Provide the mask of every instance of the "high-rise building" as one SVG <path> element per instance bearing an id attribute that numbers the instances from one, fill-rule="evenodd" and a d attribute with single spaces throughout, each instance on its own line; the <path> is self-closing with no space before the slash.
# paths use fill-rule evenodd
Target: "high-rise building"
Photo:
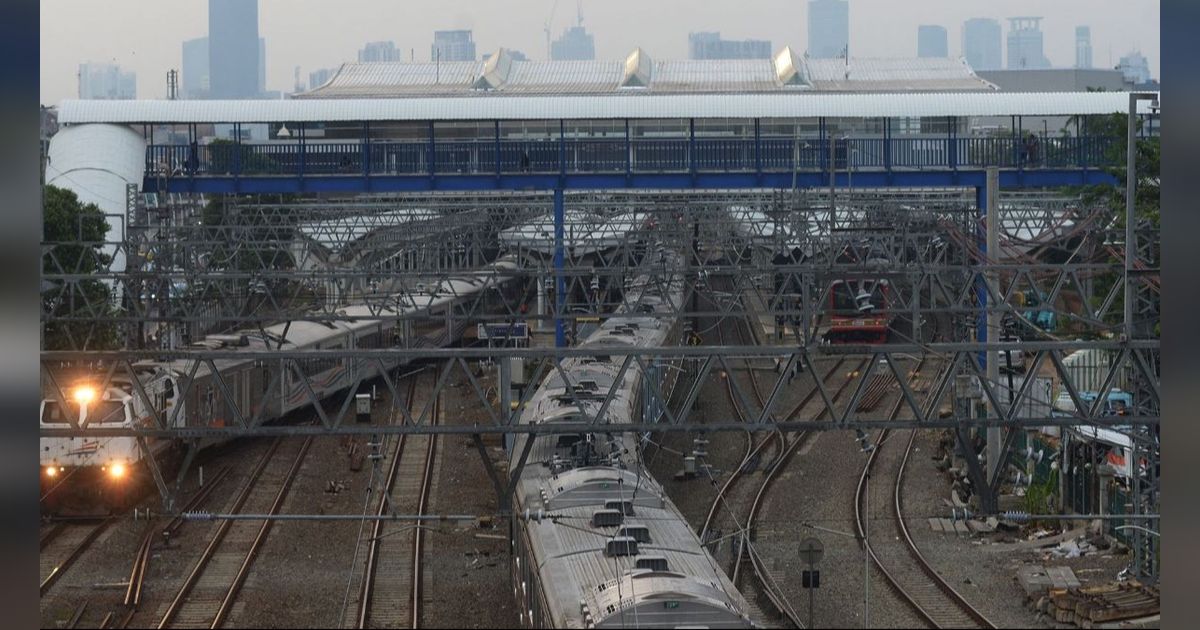
<path id="1" fill-rule="evenodd" d="M 1151 75 L 1147 59 L 1138 51 L 1133 51 L 1128 54 L 1120 58 L 1117 69 L 1120 70 L 1128 81 L 1136 86 L 1148 83 L 1151 79 Z"/>
<path id="2" fill-rule="evenodd" d="M 1010 30 L 1007 37 L 1007 69 L 1042 69 L 1049 68 L 1050 64 L 1044 55 L 1043 34 L 1040 28 L 1041 17 L 1016 17 L 1009 18 Z"/>
<path id="3" fill-rule="evenodd" d="M 258 27 L 258 0 L 209 0 L 209 57 L 210 97 L 216 99 L 250 99 L 260 95 L 260 41 Z"/>
<path id="4" fill-rule="evenodd" d="M 266 47 L 265 38 L 259 37 L 258 76 L 258 92 L 257 96 L 262 96 L 266 91 Z"/>
<path id="5" fill-rule="evenodd" d="M 1084 69 L 1088 69 L 1092 68 L 1092 50 L 1089 26 L 1077 26 L 1075 30 L 1075 68 Z"/>
<path id="6" fill-rule="evenodd" d="M 309 80 L 308 87 L 310 90 L 318 88 L 328 82 L 338 70 L 337 68 L 329 68 L 325 69 L 322 69 L 309 73 Z"/>
<path id="7" fill-rule="evenodd" d="M 431 60 L 450 61 L 476 61 L 476 51 L 471 30 L 451 30 L 449 31 L 435 31 L 433 43 L 431 47 Z"/>
<path id="8" fill-rule="evenodd" d="M 528 58 L 526 54 L 519 50 L 506 48 L 505 51 L 508 57 L 513 61 L 528 61 Z M 484 53 L 480 60 L 486 62 L 490 59 L 493 53 Z"/>
<path id="9" fill-rule="evenodd" d="M 1002 32 L 1000 24 L 997 20 L 985 18 L 971 18 L 964 23 L 962 31 L 962 53 L 968 64 L 974 70 L 997 70 L 1002 68 Z"/>
<path id="10" fill-rule="evenodd" d="M 948 38 L 947 31 L 944 27 L 937 25 L 919 25 L 918 30 L 918 49 L 917 56 L 921 58 L 944 58 L 949 57 L 948 48 Z"/>
<path id="11" fill-rule="evenodd" d="M 586 31 L 583 26 L 574 26 L 566 29 L 560 37 L 551 44 L 550 56 L 552 60 L 595 60 L 595 52 L 593 36 Z"/>
<path id="12" fill-rule="evenodd" d="M 808 56 L 815 58 L 834 58 L 848 55 L 849 31 L 849 13 L 847 0 L 810 0 L 808 4 Z"/>
<path id="13" fill-rule="evenodd" d="M 379 41 L 367 43 L 358 53 L 358 62 L 363 63 L 386 62 L 393 62 L 402 60 L 401 52 L 392 41 Z"/>
<path id="14" fill-rule="evenodd" d="M 136 76 L 134 72 L 123 71 L 118 65 L 106 63 L 87 63 L 79 65 L 79 99 L 128 100 L 136 99 Z"/>
<path id="15" fill-rule="evenodd" d="M 207 97 L 209 92 L 209 46 L 207 37 L 184 41 L 182 45 L 182 94 L 184 99 L 202 99 Z"/>
<path id="16" fill-rule="evenodd" d="M 689 59 L 769 59 L 772 55 L 771 41 L 759 40 L 744 40 L 738 41 L 720 39 L 720 32 L 688 33 Z"/>

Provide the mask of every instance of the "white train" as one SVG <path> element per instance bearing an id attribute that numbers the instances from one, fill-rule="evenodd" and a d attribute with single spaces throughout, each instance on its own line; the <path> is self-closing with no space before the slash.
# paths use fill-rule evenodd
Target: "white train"
<path id="1" fill-rule="evenodd" d="M 512 449 L 515 461 L 528 439 L 535 439 L 513 497 L 512 585 L 525 627 L 583 628 L 624 626 L 656 628 L 704 627 L 709 628 L 752 627 L 746 601 L 708 553 L 687 521 L 644 467 L 639 446 L 640 434 L 596 432 L 519 438 Z M 598 413 L 621 370 L 623 356 L 605 357 L 603 349 L 631 346 L 658 347 L 679 343 L 682 325 L 676 315 L 684 294 L 682 256 L 659 248 L 647 254 L 642 271 L 626 286 L 626 306 L 617 311 L 580 345 L 598 351 L 595 357 L 565 360 L 562 365 L 567 382 L 556 372 L 545 380 L 522 411 L 521 424 L 575 422 Z M 614 425 L 657 420 L 663 402 L 645 386 L 648 381 L 659 383 L 668 398 L 680 370 L 660 360 L 643 370 L 634 363 L 625 371 L 602 421 Z"/>
<path id="2" fill-rule="evenodd" d="M 392 297 L 374 306 L 354 306 L 343 309 L 337 322 L 299 321 L 228 335 L 211 336 L 192 345 L 192 349 L 221 349 L 235 352 L 271 349 L 285 351 L 447 346 L 459 340 L 468 323 L 466 309 L 480 298 L 484 304 L 471 312 L 486 312 L 498 300 L 513 300 L 512 291 L 519 290 L 519 265 L 507 256 L 475 272 L 453 275 L 433 285 Z M 379 374 L 378 362 L 325 358 L 301 359 L 280 372 L 283 361 L 229 358 L 213 361 L 214 370 L 203 363 L 191 374 L 194 361 L 143 361 L 134 365 L 146 394 L 161 418 L 173 428 L 207 428 L 236 425 L 238 410 L 247 424 L 268 422 L 312 404 L 308 387 L 319 400 Z M 75 494 L 76 489 L 108 498 L 113 491 L 136 483 L 130 477 L 144 476 L 143 454 L 133 437 L 103 437 L 41 438 L 40 443 L 43 493 Z M 81 426 L 128 427 L 153 425 L 153 411 L 148 408 L 128 377 L 114 377 L 104 392 L 97 391 L 100 379 L 94 371 L 84 378 L 65 382 L 64 400 L 48 392 L 40 407 L 40 427 L 68 427 L 68 417 L 78 418 Z M 150 442 L 149 449 L 155 454 L 169 445 L 169 441 Z M 398 362 L 383 362 L 387 370 L 398 366 Z M 297 369 L 307 377 L 308 385 L 296 375 Z M 200 446 L 208 446 L 224 440 L 211 439 Z M 378 320 L 379 315 L 404 319 Z"/>

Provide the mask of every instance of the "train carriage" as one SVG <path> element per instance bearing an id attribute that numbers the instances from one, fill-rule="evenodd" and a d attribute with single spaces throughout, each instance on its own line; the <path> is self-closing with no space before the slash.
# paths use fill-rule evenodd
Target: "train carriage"
<path id="1" fill-rule="evenodd" d="M 514 494 L 512 538 L 512 585 L 525 627 L 752 627 L 745 600 L 701 545 L 695 532 L 644 466 L 640 456 L 640 434 L 595 432 L 518 438 L 513 450 L 515 458 L 529 439 L 535 440 Z M 683 268 L 680 255 L 660 249 L 647 255 L 647 263 L 626 289 L 626 303 L 580 344 L 597 352 L 591 357 L 563 360 L 561 374 L 555 371 L 541 385 L 523 411 L 520 422 L 528 424 L 578 422 L 598 414 L 616 384 L 602 423 L 615 425 L 655 421 L 663 403 L 646 384 L 650 380 L 660 384 L 667 397 L 680 370 L 665 362 L 651 361 L 646 370 L 631 363 L 622 375 L 623 355 L 605 355 L 603 351 L 620 347 L 659 347 L 679 343 L 682 328 L 676 314 L 683 298 Z"/>
<path id="2" fill-rule="evenodd" d="M 152 426 L 155 414 L 171 427 L 219 427 L 236 425 L 239 414 L 246 424 L 271 422 L 351 387 L 356 382 L 379 376 L 380 362 L 324 357 L 305 358 L 291 361 L 238 358 L 236 353 L 271 349 L 285 351 L 404 347 L 441 347 L 458 342 L 471 316 L 490 310 L 513 297 L 519 266 L 510 258 L 503 258 L 477 272 L 458 274 L 431 286 L 390 298 L 389 304 L 352 306 L 341 310 L 337 321 L 298 321 L 227 335 L 212 335 L 192 345 L 193 350 L 228 350 L 236 356 L 199 364 L 186 360 L 137 362 L 134 367 L 154 409 L 150 409 L 127 378 L 115 377 L 104 393 L 98 392 L 103 377 L 76 377 L 67 388 L 64 409 L 55 396 L 47 396 L 40 409 L 41 428 L 63 428 L 67 416 L 94 420 L 82 426 L 99 426 L 98 413 L 103 415 L 104 427 Z M 40 438 L 42 493 L 50 510 L 59 505 L 53 494 L 76 502 L 80 493 L 111 507 L 124 502 L 110 499 L 145 480 L 144 457 L 161 455 L 172 443 L 166 440 L 148 440 L 144 451 L 133 438 L 55 438 Z M 203 448 L 224 441 L 213 437 L 198 444 Z M 385 370 L 400 366 L 398 361 L 382 361 Z"/>

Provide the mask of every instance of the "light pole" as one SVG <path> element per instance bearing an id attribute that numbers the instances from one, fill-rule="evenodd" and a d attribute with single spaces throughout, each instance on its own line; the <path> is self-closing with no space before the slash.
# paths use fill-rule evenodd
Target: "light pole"
<path id="1" fill-rule="evenodd" d="M 1134 308 L 1133 271 L 1137 248 L 1134 235 L 1136 176 L 1136 121 L 1138 101 L 1145 100 L 1151 101 L 1151 109 L 1157 109 L 1157 95 L 1152 93 L 1143 93 L 1131 92 L 1129 96 L 1129 108 L 1127 120 L 1126 185 L 1125 241 L 1124 250 L 1124 320 L 1123 333 L 1125 344 L 1130 343 L 1134 338 Z M 1132 515 L 1137 516 L 1142 512 L 1142 501 L 1141 476 L 1136 469 L 1138 464 L 1136 441 L 1131 456 L 1135 468 L 1132 481 L 1133 500 L 1132 505 Z M 1143 541 L 1144 535 L 1139 527 L 1133 527 L 1133 563 L 1136 574 L 1141 574 L 1143 567 Z"/>

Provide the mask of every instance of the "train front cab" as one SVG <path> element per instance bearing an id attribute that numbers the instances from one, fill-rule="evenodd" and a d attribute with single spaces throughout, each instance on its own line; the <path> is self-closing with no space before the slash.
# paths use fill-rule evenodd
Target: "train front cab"
<path id="1" fill-rule="evenodd" d="M 140 481 L 142 474 L 141 455 L 134 438 L 84 437 L 40 438 L 40 492 L 43 507 L 53 512 L 66 511 L 92 512 L 97 508 L 121 507 L 134 497 L 129 489 Z M 71 427 L 69 418 L 75 419 L 79 427 L 130 428 L 134 423 L 133 399 L 120 383 L 114 381 L 114 385 L 101 395 L 91 384 L 78 384 L 69 389 L 66 400 L 42 400 L 39 411 L 40 428 L 59 429 Z"/>
<path id="2" fill-rule="evenodd" d="M 824 336 L 825 340 L 833 344 L 850 343 L 887 344 L 893 318 L 889 312 L 892 302 L 890 283 L 886 279 L 868 280 L 852 282 L 836 280 L 831 284 L 829 301 L 830 325 Z"/>

